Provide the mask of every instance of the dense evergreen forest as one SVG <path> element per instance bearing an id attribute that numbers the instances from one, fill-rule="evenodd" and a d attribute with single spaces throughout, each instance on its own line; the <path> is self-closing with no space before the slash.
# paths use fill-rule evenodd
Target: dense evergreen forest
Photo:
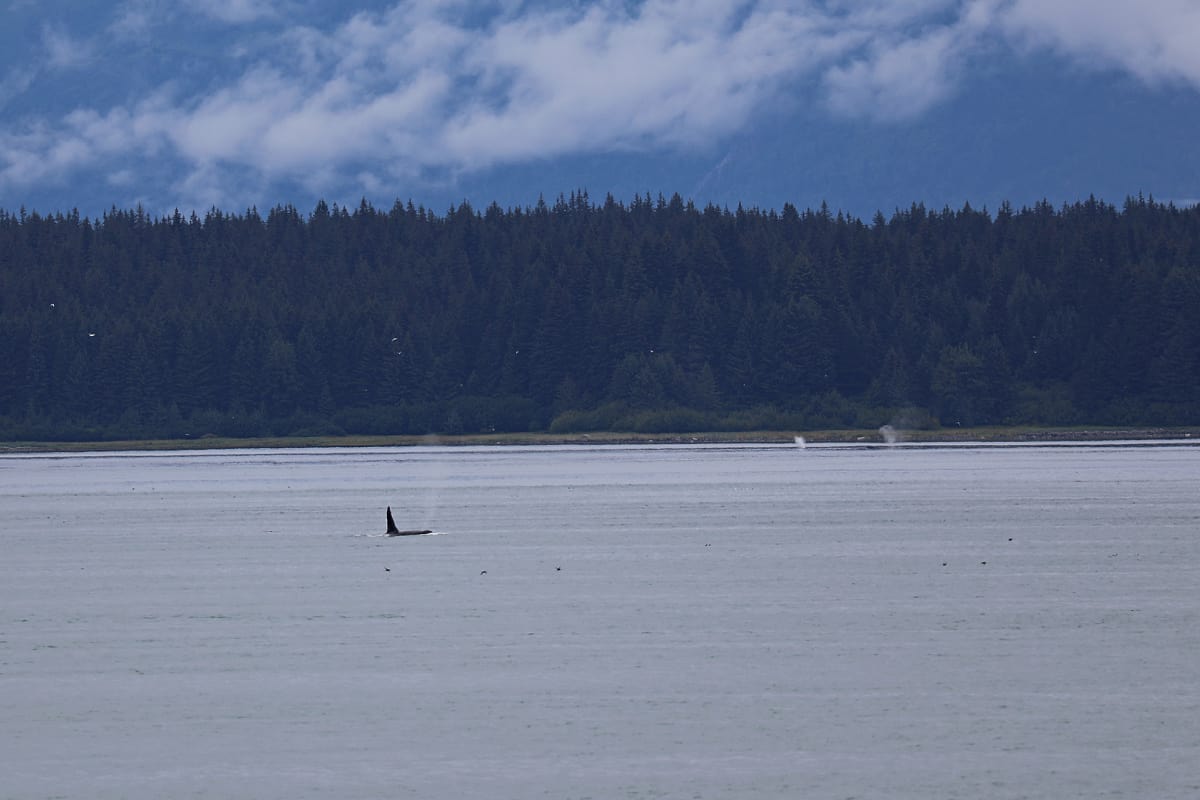
<path id="1" fill-rule="evenodd" d="M 1068 206 L 930 211 L 919 205 L 868 222 L 828 211 L 700 209 L 678 197 L 595 203 L 581 193 L 530 208 L 476 210 L 465 204 L 441 214 L 400 202 L 388 210 L 319 206 L 307 217 L 293 208 L 159 218 L 116 208 L 96 221 L 72 215 L 0 212 L 0 438 L 52 440 L 225 435 L 626 430 L 661 431 L 1002 424 L 1200 424 L 1200 208 L 1182 209 L 1137 197 L 1118 208 L 1093 199 Z"/>

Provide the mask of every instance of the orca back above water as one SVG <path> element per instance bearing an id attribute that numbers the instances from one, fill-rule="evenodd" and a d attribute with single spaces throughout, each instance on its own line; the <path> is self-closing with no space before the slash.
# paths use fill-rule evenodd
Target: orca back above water
<path id="1" fill-rule="evenodd" d="M 387 525 L 386 536 L 402 536 L 423 535 L 432 533 L 432 530 L 399 530 L 394 521 L 391 510 L 389 505 L 386 512 Z"/>

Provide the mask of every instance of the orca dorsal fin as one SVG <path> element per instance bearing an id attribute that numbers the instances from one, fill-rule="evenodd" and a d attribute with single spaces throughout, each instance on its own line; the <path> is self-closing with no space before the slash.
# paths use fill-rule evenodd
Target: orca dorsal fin
<path id="1" fill-rule="evenodd" d="M 390 535 L 395 535 L 399 533 L 393 518 L 391 510 L 389 505 L 386 512 L 387 524 L 387 529 L 386 533 Z"/>

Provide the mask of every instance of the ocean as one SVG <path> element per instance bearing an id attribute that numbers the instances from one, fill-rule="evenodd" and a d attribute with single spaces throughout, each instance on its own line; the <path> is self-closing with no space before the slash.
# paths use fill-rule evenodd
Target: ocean
<path id="1" fill-rule="evenodd" d="M 1200 448 L 1195 442 L 1057 445 L 438 447 L 0 455 L 0 798 L 921 798 L 1196 798 L 1200 785 Z M 401 528 L 431 528 L 433 536 L 383 537 L 387 505 Z"/>

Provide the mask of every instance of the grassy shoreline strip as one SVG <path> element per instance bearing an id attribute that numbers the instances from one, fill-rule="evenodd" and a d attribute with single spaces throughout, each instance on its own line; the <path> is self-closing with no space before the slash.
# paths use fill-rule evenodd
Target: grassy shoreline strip
<path id="1" fill-rule="evenodd" d="M 97 442 L 0 442 L 0 454 L 135 451 L 186 451 L 220 449 L 355 447 L 579 445 L 646 444 L 791 444 L 799 435 L 808 443 L 884 443 L 879 430 L 844 430 L 796 431 L 703 432 L 655 434 L 600 432 L 580 434 L 519 433 L 466 435 L 271 437 L 249 438 L 206 437 L 194 439 L 103 441 Z M 1079 426 L 1067 428 L 992 427 L 897 431 L 898 441 L 919 443 L 1123 441 L 1136 440 L 1200 440 L 1200 428 Z"/>

